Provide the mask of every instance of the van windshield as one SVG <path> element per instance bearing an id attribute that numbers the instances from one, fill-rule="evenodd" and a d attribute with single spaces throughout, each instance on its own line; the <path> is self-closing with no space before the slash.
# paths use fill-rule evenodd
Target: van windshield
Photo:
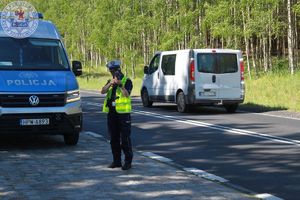
<path id="1" fill-rule="evenodd" d="M 65 70 L 69 69 L 69 66 L 66 55 L 63 49 L 61 42 L 58 40 L 41 39 L 29 38 L 22 39 L 8 38 L 0 38 L 0 70 Z"/>
<path id="2" fill-rule="evenodd" d="M 224 53 L 198 53 L 197 56 L 197 67 L 199 72 L 208 73 L 214 73 L 218 74 L 225 73 L 233 73 L 238 72 L 237 56 L 236 54 Z"/>

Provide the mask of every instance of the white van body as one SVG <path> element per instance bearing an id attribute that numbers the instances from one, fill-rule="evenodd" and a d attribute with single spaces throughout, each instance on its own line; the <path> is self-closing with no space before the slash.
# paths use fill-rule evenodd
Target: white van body
<path id="1" fill-rule="evenodd" d="M 150 62 L 149 66 L 145 66 L 143 83 L 141 89 L 141 96 L 144 107 L 150 107 L 153 102 L 167 102 L 176 103 L 179 112 L 184 112 L 193 105 L 223 105 L 228 112 L 235 112 L 239 104 L 243 102 L 245 93 L 244 86 L 244 69 L 242 55 L 241 51 L 228 49 L 194 49 L 188 50 L 165 51 L 156 53 Z"/>

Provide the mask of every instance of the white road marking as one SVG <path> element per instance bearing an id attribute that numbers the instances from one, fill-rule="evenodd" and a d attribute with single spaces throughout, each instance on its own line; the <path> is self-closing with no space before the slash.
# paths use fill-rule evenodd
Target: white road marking
<path id="1" fill-rule="evenodd" d="M 85 102 L 85 104 L 93 106 L 99 106 L 99 107 L 103 105 L 103 104 L 91 102 Z"/>
<path id="2" fill-rule="evenodd" d="M 171 159 L 155 154 L 151 152 L 143 152 L 139 151 L 142 155 L 150 158 L 156 160 L 166 163 L 173 162 Z"/>
<path id="3" fill-rule="evenodd" d="M 298 140 L 294 140 L 286 138 L 276 136 L 272 136 L 267 134 L 259 133 L 256 132 L 239 129 L 232 128 L 203 122 L 198 121 L 181 119 L 177 117 L 173 116 L 163 115 L 155 113 L 142 111 L 134 110 L 133 109 L 133 113 L 134 113 L 147 116 L 151 116 L 157 118 L 169 120 L 191 125 L 208 128 L 212 129 L 240 135 L 245 135 L 273 141 L 281 143 L 284 143 L 299 146 L 300 148 L 300 141 Z"/>
<path id="4" fill-rule="evenodd" d="M 223 183 L 228 182 L 228 180 L 223 178 L 207 172 L 196 168 L 183 168 L 183 170 L 187 172 L 203 178 L 213 181 L 217 181 Z"/>
<path id="5" fill-rule="evenodd" d="M 272 117 L 279 118 L 288 119 L 292 120 L 296 120 L 300 121 L 300 118 L 288 117 L 275 115 L 264 113 L 250 113 L 251 114 L 260 115 Z M 248 113 L 250 112 L 246 112 Z"/>
<path id="6" fill-rule="evenodd" d="M 277 197 L 270 194 L 263 193 L 265 194 L 259 194 L 255 195 L 255 197 L 260 199 L 263 200 L 284 200 L 282 199 Z"/>
<path id="7" fill-rule="evenodd" d="M 81 90 L 82 93 L 95 94 L 102 95 L 100 91 L 99 92 L 93 91 Z M 104 96 L 105 96 L 105 95 L 104 94 Z"/>
<path id="8" fill-rule="evenodd" d="M 84 131 L 83 133 L 94 137 L 97 138 L 103 138 L 103 136 L 99 134 L 92 132 L 88 131 Z"/>

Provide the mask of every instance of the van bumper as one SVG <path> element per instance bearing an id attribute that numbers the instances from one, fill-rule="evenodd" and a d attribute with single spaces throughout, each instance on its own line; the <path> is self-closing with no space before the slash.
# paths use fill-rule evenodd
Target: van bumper
<path id="1" fill-rule="evenodd" d="M 222 105 L 235 104 L 239 104 L 244 102 L 244 99 L 237 99 L 239 100 L 234 99 L 230 99 L 220 100 L 216 99 L 208 100 L 203 99 L 199 100 L 195 99 L 193 104 L 202 105 Z"/>
<path id="2" fill-rule="evenodd" d="M 186 95 L 185 98 L 186 98 L 186 102 L 190 105 L 218 105 L 235 104 L 239 104 L 244 102 L 244 98 L 238 99 L 196 99 L 194 95 Z"/>
<path id="3" fill-rule="evenodd" d="M 62 107 L 40 107 L 32 108 L 28 107 L 24 108 L 6 108 L 0 107 L 0 133 L 6 134 L 17 133 L 26 133 L 49 134 L 62 135 L 66 133 L 76 132 L 80 132 L 82 129 L 82 112 L 81 101 L 77 101 L 75 102 L 69 103 Z M 50 123 L 47 125 L 43 125 L 23 126 L 19 123 L 23 119 L 43 119 L 48 118 Z"/>

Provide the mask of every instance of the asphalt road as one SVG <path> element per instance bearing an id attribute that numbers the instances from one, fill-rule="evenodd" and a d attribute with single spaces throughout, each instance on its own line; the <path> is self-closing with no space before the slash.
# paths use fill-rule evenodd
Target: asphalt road
<path id="1" fill-rule="evenodd" d="M 138 150 L 149 151 L 171 159 L 175 162 L 186 167 L 194 167 L 222 177 L 228 180 L 233 184 L 246 188 L 257 193 L 268 193 L 284 199 L 299 199 L 300 192 L 300 120 L 284 118 L 246 112 L 240 112 L 233 114 L 227 114 L 224 109 L 206 108 L 195 108 L 192 112 L 184 114 L 178 113 L 175 106 L 171 104 L 156 104 L 151 108 L 143 108 L 139 98 L 133 98 L 132 127 L 132 137 L 134 148 Z M 106 124 L 106 115 L 101 112 L 101 108 L 104 98 L 98 94 L 91 92 L 82 92 L 84 116 L 84 130 L 95 132 L 108 138 Z"/>

